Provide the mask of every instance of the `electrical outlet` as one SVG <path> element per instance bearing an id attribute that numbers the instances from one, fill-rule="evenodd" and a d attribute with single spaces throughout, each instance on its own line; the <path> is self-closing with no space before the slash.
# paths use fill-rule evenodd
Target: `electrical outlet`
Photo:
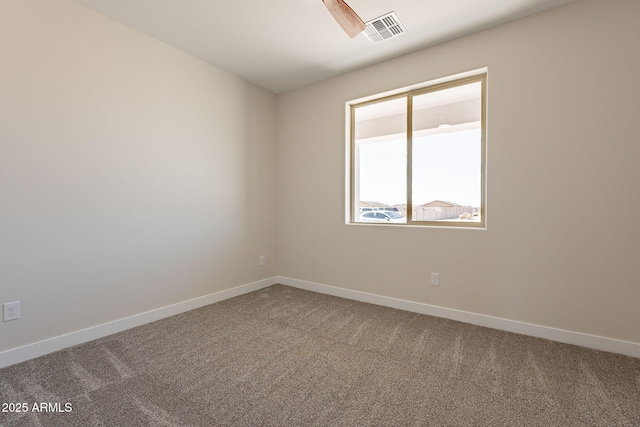
<path id="1" fill-rule="evenodd" d="M 13 320 L 16 320 L 20 318 L 20 300 L 15 302 L 5 303 L 3 305 L 3 321 L 5 322 Z"/>
<path id="2" fill-rule="evenodd" d="M 265 256 L 260 256 L 259 259 L 259 264 L 260 266 L 264 266 L 266 262 L 265 260 Z"/>
<path id="3" fill-rule="evenodd" d="M 432 272 L 431 275 L 431 285 L 434 286 L 439 286 L 440 284 L 440 280 L 439 273 L 436 273 Z"/>

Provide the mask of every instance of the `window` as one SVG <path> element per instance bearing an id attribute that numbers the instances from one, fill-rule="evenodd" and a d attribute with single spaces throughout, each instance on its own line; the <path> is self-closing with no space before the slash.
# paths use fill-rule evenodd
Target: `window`
<path id="1" fill-rule="evenodd" d="M 467 227 L 484 228 L 486 223 L 485 194 L 485 110 L 486 74 L 479 74 L 426 86 L 405 92 L 349 103 L 350 119 L 350 223 L 364 223 Z"/>

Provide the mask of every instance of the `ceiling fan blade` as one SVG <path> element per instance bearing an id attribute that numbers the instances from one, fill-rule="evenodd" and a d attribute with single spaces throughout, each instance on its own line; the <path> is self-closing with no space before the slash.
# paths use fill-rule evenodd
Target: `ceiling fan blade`
<path id="1" fill-rule="evenodd" d="M 351 38 L 353 38 L 365 30 L 365 25 L 361 18 L 342 0 L 323 0 L 326 7 L 338 23 Z"/>

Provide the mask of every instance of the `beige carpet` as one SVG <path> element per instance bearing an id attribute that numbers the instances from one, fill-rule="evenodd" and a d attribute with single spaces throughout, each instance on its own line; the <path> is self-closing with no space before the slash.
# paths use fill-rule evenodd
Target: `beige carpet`
<path id="1" fill-rule="evenodd" d="M 314 293 L 280 285 L 274 286 L 0 370 L 0 403 L 28 403 L 28 412 L 0 412 L 1 426 L 433 426 L 640 426 L 640 359 L 621 356 Z M 34 412 L 33 404 L 45 403 L 51 412 Z"/>

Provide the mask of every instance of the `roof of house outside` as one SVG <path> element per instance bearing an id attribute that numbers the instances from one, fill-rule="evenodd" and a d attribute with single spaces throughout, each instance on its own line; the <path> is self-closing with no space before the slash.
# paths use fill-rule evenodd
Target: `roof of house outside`
<path id="1" fill-rule="evenodd" d="M 463 206 L 452 202 L 445 201 L 435 200 L 433 201 L 422 205 L 420 206 L 429 207 L 454 207 Z"/>
<path id="2" fill-rule="evenodd" d="M 388 205 L 380 202 L 374 202 L 364 201 L 360 201 L 360 206 L 358 207 L 388 207 Z"/>

